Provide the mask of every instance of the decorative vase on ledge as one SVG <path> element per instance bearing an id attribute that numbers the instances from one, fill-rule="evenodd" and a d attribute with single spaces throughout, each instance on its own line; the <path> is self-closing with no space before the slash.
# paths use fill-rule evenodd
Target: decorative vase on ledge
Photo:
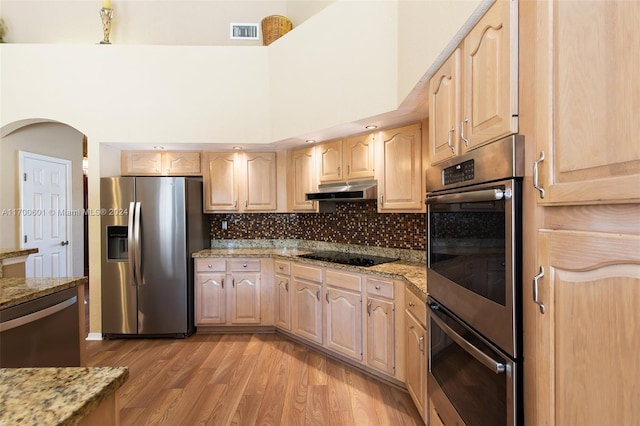
<path id="1" fill-rule="evenodd" d="M 263 45 L 267 46 L 288 32 L 293 28 L 292 22 L 284 16 L 278 15 L 271 15 L 264 18 L 261 22 L 263 41 Z"/>

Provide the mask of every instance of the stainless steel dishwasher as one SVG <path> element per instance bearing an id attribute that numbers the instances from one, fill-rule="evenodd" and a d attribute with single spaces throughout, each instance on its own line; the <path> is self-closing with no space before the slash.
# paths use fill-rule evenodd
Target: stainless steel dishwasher
<path id="1" fill-rule="evenodd" d="M 61 367 L 80 366 L 80 344 L 78 302 L 77 289 L 74 287 L 32 300 L 0 311 L 0 367 Z"/>

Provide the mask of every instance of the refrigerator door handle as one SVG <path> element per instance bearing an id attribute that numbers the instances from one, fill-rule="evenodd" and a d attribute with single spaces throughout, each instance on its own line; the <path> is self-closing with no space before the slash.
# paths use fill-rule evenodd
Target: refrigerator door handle
<path id="1" fill-rule="evenodd" d="M 143 285 L 144 283 L 142 279 L 141 270 L 141 231 L 140 227 L 141 207 L 141 203 L 136 201 L 135 206 L 135 219 L 134 232 L 135 254 L 135 273 L 137 285 Z"/>
<path id="2" fill-rule="evenodd" d="M 128 246 L 127 250 L 128 254 L 128 273 L 131 284 L 134 286 L 136 285 L 136 279 L 134 271 L 135 255 L 134 227 L 135 219 L 134 202 L 130 202 L 129 206 L 128 215 Z"/>

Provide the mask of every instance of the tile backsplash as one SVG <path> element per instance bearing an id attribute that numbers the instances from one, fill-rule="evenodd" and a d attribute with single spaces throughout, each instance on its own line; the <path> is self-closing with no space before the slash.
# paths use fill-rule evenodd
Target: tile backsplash
<path id="1" fill-rule="evenodd" d="M 358 245 L 417 250 L 426 250 L 426 214 L 408 213 L 378 213 L 376 201 L 364 201 L 362 202 L 341 202 L 336 204 L 336 211 L 332 213 L 261 213 L 241 214 L 237 213 L 209 215 L 211 239 L 280 239 L 311 240 Z M 222 221 L 227 221 L 227 230 L 222 229 Z"/>

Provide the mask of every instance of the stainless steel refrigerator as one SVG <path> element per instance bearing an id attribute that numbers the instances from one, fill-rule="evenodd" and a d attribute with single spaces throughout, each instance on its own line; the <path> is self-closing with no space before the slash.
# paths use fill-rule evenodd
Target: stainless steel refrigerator
<path id="1" fill-rule="evenodd" d="M 102 333 L 104 338 L 173 336 L 186 337 L 194 332 L 194 298 L 192 253 L 209 246 L 202 201 L 202 181 L 197 178 L 175 177 L 115 177 L 101 179 L 102 267 L 101 271 Z"/>

